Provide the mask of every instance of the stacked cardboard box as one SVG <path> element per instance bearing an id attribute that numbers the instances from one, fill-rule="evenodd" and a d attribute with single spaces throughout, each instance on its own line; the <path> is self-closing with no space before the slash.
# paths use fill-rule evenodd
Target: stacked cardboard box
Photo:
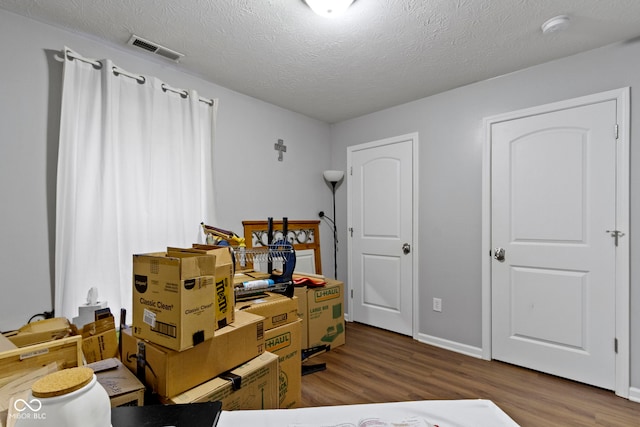
<path id="1" fill-rule="evenodd" d="M 302 320 L 302 348 L 306 349 L 327 344 L 331 348 L 345 344 L 344 299 L 344 283 L 336 280 L 327 279 L 324 286 L 307 288 L 306 286 L 296 287 L 295 291 L 298 301 L 298 315 Z"/>
<path id="2" fill-rule="evenodd" d="M 237 304 L 238 311 L 242 311 L 259 315 L 265 317 L 265 330 L 269 330 L 277 327 L 291 323 L 298 320 L 298 297 L 289 298 L 279 294 L 266 292 L 264 295 L 251 299 L 242 301 Z"/>
<path id="3" fill-rule="evenodd" d="M 215 324 L 216 328 L 221 328 L 233 322 L 234 318 L 234 302 L 235 302 L 233 285 L 234 271 L 234 262 L 232 253 L 230 247 L 223 247 L 208 245 L 194 244 L 192 249 L 180 249 L 179 252 L 185 252 L 215 255 L 216 259 L 215 282 Z"/>
<path id="4" fill-rule="evenodd" d="M 326 285 L 322 287 L 312 288 L 307 291 L 307 302 L 308 328 L 307 332 L 308 340 L 308 348 L 323 345 L 328 345 L 332 348 L 345 344 L 344 301 L 344 286 L 342 282 L 328 279 Z"/>
<path id="5" fill-rule="evenodd" d="M 269 352 L 264 352 L 263 354 L 214 379 L 169 399 L 166 403 L 181 404 L 220 401 L 224 410 L 246 410 L 277 409 L 279 405 L 278 387 L 279 375 L 279 367 L 278 356 Z"/>
<path id="6" fill-rule="evenodd" d="M 295 288 L 294 298 L 288 298 L 281 295 L 266 293 L 266 297 L 259 297 L 252 300 L 239 302 L 236 308 L 238 312 L 244 311 L 265 316 L 265 347 L 267 351 L 278 354 L 280 362 L 280 408 L 294 408 L 300 405 L 301 392 L 302 350 L 323 345 L 333 348 L 345 344 L 344 301 L 344 284 L 339 281 L 327 279 L 324 286 L 308 288 L 304 286 Z"/>
<path id="7" fill-rule="evenodd" d="M 188 391 L 211 381 L 222 374 L 252 362 L 265 353 L 265 317 L 248 312 L 234 312 L 233 263 L 230 248 L 200 247 L 191 248 L 169 248 L 164 252 L 134 256 L 133 323 L 132 328 L 121 331 L 121 358 L 124 365 L 146 384 L 148 389 L 156 393 L 160 401 L 167 403 Z M 258 382 L 265 392 L 277 396 L 277 381 Z M 278 372 L 277 359 L 276 365 L 269 368 L 270 372 Z M 278 408 L 276 400 L 269 408 Z"/>
<path id="8" fill-rule="evenodd" d="M 296 321 L 265 331 L 265 347 L 267 351 L 274 353 L 279 356 L 280 369 L 279 380 L 279 404 L 281 409 L 286 409 L 299 407 L 301 403 L 301 378 L 302 374 L 301 357 L 301 320 L 297 319 Z"/>
<path id="9" fill-rule="evenodd" d="M 266 292 L 262 295 L 252 299 L 243 300 L 236 303 L 236 319 L 248 316 L 259 316 L 264 319 L 265 354 L 233 370 L 185 392 L 168 399 L 167 403 L 188 403 L 221 400 L 224 410 L 243 409 L 279 409 L 299 407 L 301 397 L 301 348 L 300 344 L 301 322 L 297 315 L 298 305 L 296 297 L 290 298 L 278 294 Z M 270 364 L 275 364 L 278 368 L 273 370 Z M 237 378 L 236 382 L 231 378 Z"/>
<path id="10" fill-rule="evenodd" d="M 236 303 L 234 292 L 233 261 L 229 248 L 196 245 L 189 249 L 167 248 L 167 252 L 134 256 L 134 321 L 132 330 L 122 332 L 122 359 L 124 364 L 140 378 L 166 403 L 181 403 L 223 400 L 223 409 L 254 409 L 293 408 L 300 406 L 301 392 L 302 350 L 323 345 L 333 348 L 345 344 L 344 303 L 344 284 L 330 279 L 322 287 L 296 288 L 292 298 L 268 292 L 257 298 Z M 266 397 L 269 387 L 276 387 L 276 403 L 264 398 L 259 405 L 250 399 L 256 388 Z M 273 381 L 273 370 L 268 354 L 277 358 L 277 381 Z M 229 377 L 241 376 L 246 387 L 236 387 Z"/>
<path id="11" fill-rule="evenodd" d="M 161 398 L 168 399 L 207 381 L 256 357 L 264 352 L 264 336 L 263 317 L 247 313 L 237 313 L 235 322 L 216 331 L 212 338 L 183 351 L 177 351 L 134 337 L 130 329 L 121 331 L 122 343 L 122 362 L 139 378 L 144 379 L 145 384 Z"/>
<path id="12" fill-rule="evenodd" d="M 166 252 L 134 255 L 133 260 L 133 336 L 178 351 L 190 348 L 213 337 L 215 331 L 234 322 L 233 263 L 230 248 L 213 248 L 205 249 L 168 247 Z"/>
<path id="13" fill-rule="evenodd" d="M 284 409 L 298 407 L 301 399 L 301 321 L 298 317 L 298 299 L 295 295 L 292 299 L 278 294 L 266 293 L 266 295 L 251 300 L 240 302 L 237 310 L 257 314 L 265 317 L 265 350 L 278 355 L 280 364 L 279 387 L 279 407 Z"/>
<path id="14" fill-rule="evenodd" d="M 187 349 L 212 338 L 215 330 L 215 269 L 216 257 L 212 255 L 160 252 L 133 256 L 133 336 L 178 351 Z"/>

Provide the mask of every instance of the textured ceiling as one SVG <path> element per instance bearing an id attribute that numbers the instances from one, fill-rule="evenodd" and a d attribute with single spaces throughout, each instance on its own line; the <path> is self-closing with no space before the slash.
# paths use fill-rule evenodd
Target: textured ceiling
<path id="1" fill-rule="evenodd" d="M 330 123 L 340 121 L 579 52 L 640 36 L 640 0 L 357 0 L 341 18 L 327 19 L 317 16 L 300 0 L 0 0 L 0 8 L 133 49 L 126 42 L 134 34 L 185 54 L 178 65 L 210 81 L 233 90 Z M 564 31 L 543 36 L 539 26 L 546 20 L 561 13 L 570 16 L 571 26 Z"/>

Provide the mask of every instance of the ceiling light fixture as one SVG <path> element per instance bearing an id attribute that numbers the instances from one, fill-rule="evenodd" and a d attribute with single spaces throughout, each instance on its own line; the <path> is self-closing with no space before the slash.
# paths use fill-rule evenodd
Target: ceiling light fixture
<path id="1" fill-rule="evenodd" d="M 541 27 L 543 34 L 548 34 L 560 31 L 566 29 L 569 25 L 569 17 L 565 15 L 560 15 L 547 20 Z"/>
<path id="2" fill-rule="evenodd" d="M 338 16 L 345 12 L 354 0 L 304 0 L 309 7 L 317 14 L 324 17 L 331 18 Z"/>

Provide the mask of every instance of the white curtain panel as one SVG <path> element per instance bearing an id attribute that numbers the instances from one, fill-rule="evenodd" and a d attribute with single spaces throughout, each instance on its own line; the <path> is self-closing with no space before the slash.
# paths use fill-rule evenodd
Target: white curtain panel
<path id="1" fill-rule="evenodd" d="M 131 320 L 132 286 L 132 254 L 163 251 L 169 246 L 189 247 L 203 238 L 200 223 L 215 223 L 213 196 L 213 148 L 217 99 L 210 104 L 201 100 L 195 91 L 180 93 L 163 89 L 163 82 L 153 77 L 121 74 L 110 60 L 100 60 L 100 67 L 79 59 L 79 55 L 65 48 L 57 184 L 55 279 L 55 314 L 71 319 L 78 315 L 78 307 L 86 303 L 89 288 L 97 287 L 100 301 L 106 301 L 117 319 L 121 307 L 127 309 L 127 317 Z"/>

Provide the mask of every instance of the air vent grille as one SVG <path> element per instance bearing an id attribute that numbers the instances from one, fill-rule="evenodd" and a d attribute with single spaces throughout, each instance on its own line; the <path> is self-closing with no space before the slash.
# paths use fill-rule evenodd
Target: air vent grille
<path id="1" fill-rule="evenodd" d="M 136 38 L 132 43 L 133 46 L 139 47 L 146 50 L 154 53 L 157 51 L 158 47 L 152 44 L 148 43 L 144 41 L 139 38 Z"/>
<path id="2" fill-rule="evenodd" d="M 185 55 L 165 47 L 158 44 L 135 35 L 132 36 L 127 43 L 131 45 L 143 49 L 147 51 L 177 62 Z"/>

